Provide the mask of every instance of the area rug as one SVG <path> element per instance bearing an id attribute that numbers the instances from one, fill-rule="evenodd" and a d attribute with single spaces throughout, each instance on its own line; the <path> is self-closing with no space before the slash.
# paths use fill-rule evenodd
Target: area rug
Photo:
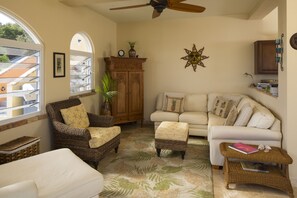
<path id="1" fill-rule="evenodd" d="M 209 148 L 208 143 L 205 139 L 189 137 L 188 146 L 184 160 L 182 160 L 180 152 L 165 150 L 161 150 L 161 156 L 157 157 L 154 145 L 154 132 L 153 127 L 131 127 L 122 127 L 121 142 L 117 155 L 113 151 L 99 163 L 98 171 L 102 173 L 104 177 L 104 190 L 100 193 L 100 197 L 115 197 L 148 198 L 153 197 L 188 198 L 192 197 L 201 198 L 214 198 L 212 178 L 212 172 L 209 157 Z"/>

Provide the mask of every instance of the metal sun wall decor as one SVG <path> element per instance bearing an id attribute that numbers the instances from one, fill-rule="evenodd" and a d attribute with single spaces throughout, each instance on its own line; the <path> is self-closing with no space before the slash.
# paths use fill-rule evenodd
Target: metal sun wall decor
<path id="1" fill-rule="evenodd" d="M 193 44 L 192 51 L 188 50 L 189 49 L 184 49 L 186 52 L 188 54 L 180 59 L 187 60 L 187 62 L 185 66 L 185 68 L 189 67 L 191 64 L 195 73 L 198 65 L 202 67 L 205 67 L 204 63 L 202 61 L 205 59 L 209 58 L 209 56 L 206 56 L 202 55 L 204 48 L 204 47 L 197 51 L 195 44 Z"/>

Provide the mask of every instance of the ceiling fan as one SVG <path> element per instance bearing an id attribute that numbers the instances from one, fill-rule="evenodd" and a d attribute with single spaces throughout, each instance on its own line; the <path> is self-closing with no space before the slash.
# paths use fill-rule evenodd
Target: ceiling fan
<path id="1" fill-rule="evenodd" d="M 204 7 L 200 6 L 193 5 L 184 3 L 180 3 L 187 0 L 150 0 L 150 2 L 145 4 L 135 5 L 122 7 L 110 8 L 110 10 L 117 10 L 135 8 L 144 7 L 148 6 L 152 6 L 154 9 L 152 16 L 152 18 L 154 18 L 159 17 L 164 9 L 166 8 L 179 11 L 189 12 L 200 13 L 204 11 L 205 9 Z"/>

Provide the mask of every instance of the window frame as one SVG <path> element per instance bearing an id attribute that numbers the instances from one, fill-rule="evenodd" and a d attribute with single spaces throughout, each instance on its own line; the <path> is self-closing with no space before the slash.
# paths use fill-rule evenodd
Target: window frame
<path id="1" fill-rule="evenodd" d="M 71 56 L 83 56 L 88 57 L 91 59 L 90 72 L 90 81 L 91 79 L 90 86 L 91 86 L 90 90 L 79 91 L 74 93 L 71 92 L 71 84 L 70 85 L 70 96 L 72 97 L 80 95 L 88 94 L 93 92 L 94 88 L 94 50 L 93 46 L 92 41 L 86 33 L 82 32 L 78 32 L 73 35 L 73 36 L 70 43 L 70 52 L 69 65 L 70 65 L 69 70 L 71 70 L 71 66 L 72 66 L 70 63 L 71 59 Z M 74 49 L 71 49 L 71 43 L 74 36 L 76 35 L 78 34 L 86 40 L 88 47 L 87 47 L 89 51 L 82 51 Z M 71 71 L 69 71 L 70 79 L 69 77 L 70 81 L 69 83 L 71 83 L 71 75 Z"/>
<path id="2" fill-rule="evenodd" d="M 2 38 L 0 38 L 1 47 L 2 46 L 9 47 L 13 48 L 26 49 L 39 51 L 39 82 L 38 80 L 39 86 L 39 92 L 38 90 L 39 96 L 39 110 L 36 111 L 31 113 L 25 114 L 20 115 L 2 120 L 0 120 L 0 125 L 2 125 L 15 122 L 22 120 L 28 119 L 32 117 L 41 115 L 45 113 L 44 106 L 45 108 L 44 101 L 44 77 L 45 79 L 44 72 L 44 46 L 40 41 L 36 33 L 30 29 L 26 23 L 19 20 L 15 17 L 5 11 L 1 10 L 0 8 L 0 13 L 10 18 L 24 30 L 30 36 L 33 41 L 33 43 L 28 42 L 24 42 L 13 40 Z"/>

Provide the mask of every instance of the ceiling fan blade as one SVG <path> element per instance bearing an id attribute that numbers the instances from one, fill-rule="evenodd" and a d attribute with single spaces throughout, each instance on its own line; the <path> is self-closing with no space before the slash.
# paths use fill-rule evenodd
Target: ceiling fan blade
<path id="1" fill-rule="evenodd" d="M 175 4 L 176 4 L 180 3 L 187 0 L 167 0 L 169 6 Z"/>
<path id="2" fill-rule="evenodd" d="M 162 13 L 158 12 L 155 8 L 152 15 L 152 17 L 153 19 L 160 16 L 161 14 Z"/>
<path id="3" fill-rule="evenodd" d="M 113 8 L 110 8 L 110 10 L 118 10 L 125 9 L 136 8 L 148 6 L 151 4 L 149 3 L 145 4 L 137 5 L 130 6 L 120 7 Z"/>
<path id="4" fill-rule="evenodd" d="M 179 3 L 170 5 L 168 3 L 168 8 L 171 9 L 179 11 L 189 12 L 193 12 L 198 13 L 202 12 L 206 9 L 204 7 L 200 6 L 193 5 L 182 3 Z"/>

